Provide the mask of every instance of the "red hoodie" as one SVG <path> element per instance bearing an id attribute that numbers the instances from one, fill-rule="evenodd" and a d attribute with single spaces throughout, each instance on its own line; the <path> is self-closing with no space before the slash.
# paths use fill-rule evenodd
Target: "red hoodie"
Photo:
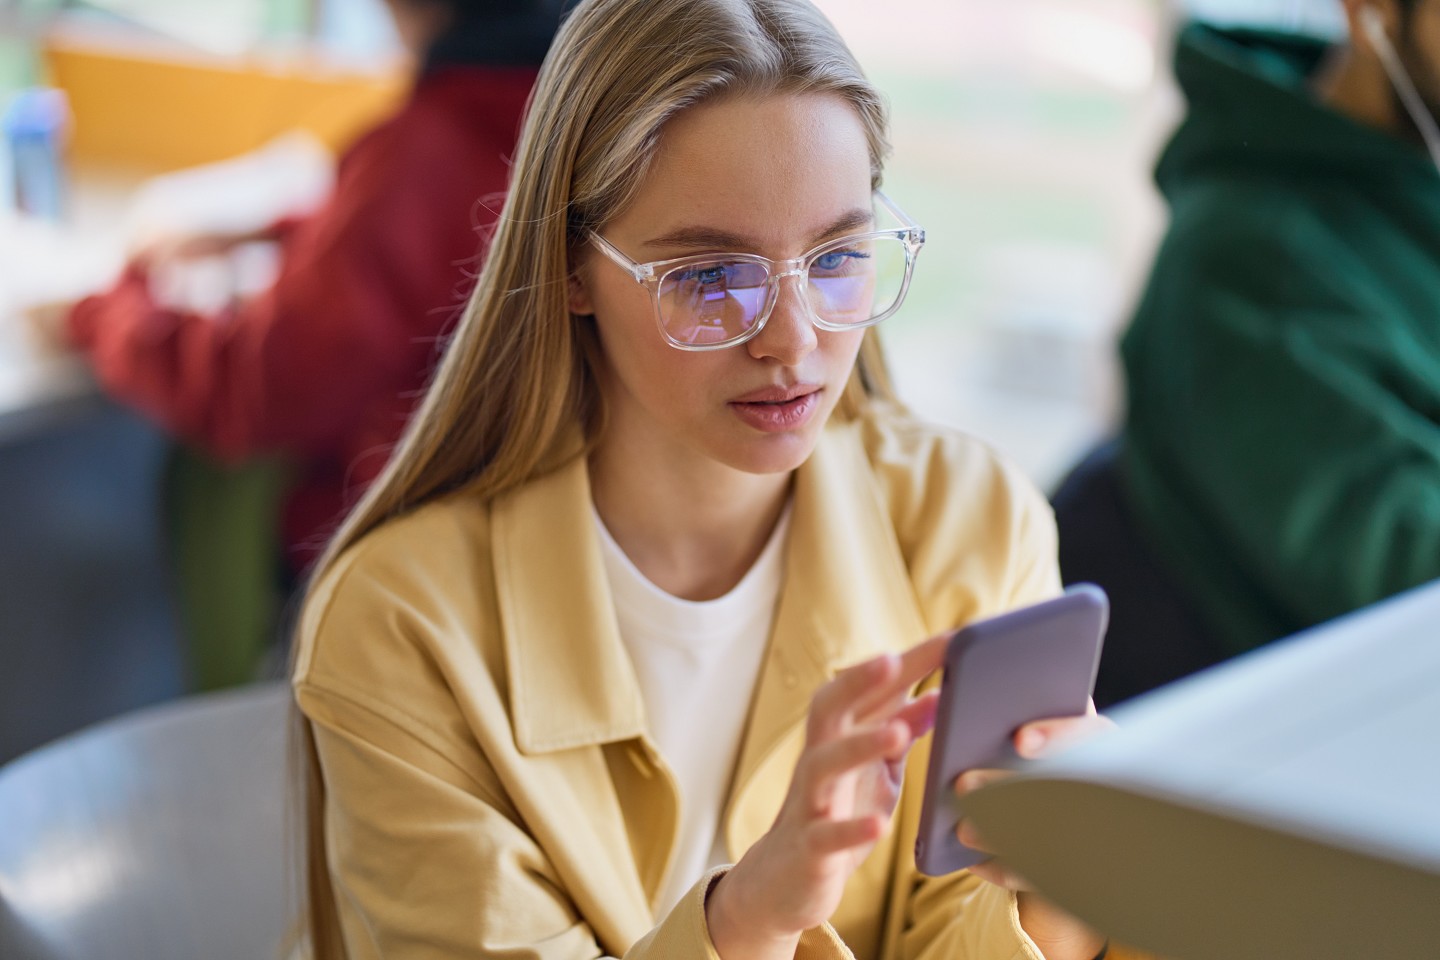
<path id="1" fill-rule="evenodd" d="M 341 160 L 333 195 L 323 208 L 284 230 L 281 274 L 268 292 L 216 317 L 166 309 L 155 303 L 144 270 L 132 266 L 111 291 L 79 302 L 69 318 L 69 334 L 90 357 L 104 390 L 159 422 L 178 437 L 232 463 L 259 454 L 283 454 L 298 462 L 301 473 L 285 507 L 284 530 L 291 566 L 299 572 L 318 552 L 345 512 L 381 468 L 422 393 L 439 355 L 442 338 L 458 317 L 477 271 L 482 242 L 499 211 L 525 103 L 537 69 L 451 66 L 423 76 L 401 112 L 365 136 Z"/>

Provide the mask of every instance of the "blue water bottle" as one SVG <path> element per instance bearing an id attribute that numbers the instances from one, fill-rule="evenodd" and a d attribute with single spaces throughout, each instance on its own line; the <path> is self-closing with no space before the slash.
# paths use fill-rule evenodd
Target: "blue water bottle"
<path id="1" fill-rule="evenodd" d="M 6 186 L 11 204 L 22 213 L 53 221 L 62 219 L 65 206 L 64 144 L 69 125 L 69 107 L 64 91 L 51 88 L 32 88 L 17 92 L 0 120 L 10 157 L 9 182 Z"/>

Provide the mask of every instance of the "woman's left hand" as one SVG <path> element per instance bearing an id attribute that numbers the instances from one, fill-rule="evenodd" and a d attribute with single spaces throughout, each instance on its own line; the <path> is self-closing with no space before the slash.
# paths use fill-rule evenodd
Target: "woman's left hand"
<path id="1" fill-rule="evenodd" d="M 1021 925 L 1049 960 L 1091 959 L 1101 952 L 1105 942 L 1104 937 L 1031 891 L 1024 879 L 997 860 L 991 859 L 969 868 L 971 873 L 993 884 L 1017 892 Z M 1023 726 L 1015 733 L 1014 742 L 1016 753 L 1024 759 L 1035 759 L 1113 727 L 1114 722 L 1097 714 L 1092 703 L 1085 716 L 1040 720 Z M 956 781 L 956 793 L 961 796 L 980 787 L 1012 775 L 1011 771 L 995 769 L 976 769 L 963 772 Z M 967 818 L 957 824 L 957 837 L 968 847 L 987 852 L 993 852 Z"/>

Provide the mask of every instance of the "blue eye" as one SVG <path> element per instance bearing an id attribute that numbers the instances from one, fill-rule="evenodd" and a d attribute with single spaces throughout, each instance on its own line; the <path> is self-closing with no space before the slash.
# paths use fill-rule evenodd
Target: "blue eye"
<path id="1" fill-rule="evenodd" d="M 765 285 L 768 275 L 763 265 L 747 261 L 719 261 L 699 264 L 677 270 L 671 277 L 673 282 L 696 285 L 705 288 L 743 289 Z"/>
<path id="2" fill-rule="evenodd" d="M 845 268 L 850 261 L 868 259 L 868 255 L 856 250 L 834 250 L 821 255 L 813 261 L 811 269 L 826 273 L 833 273 L 838 272 Z"/>
<path id="3" fill-rule="evenodd" d="M 711 286 L 725 283 L 727 279 L 727 270 L 725 264 L 710 264 L 699 266 L 682 271 L 679 278 L 683 282 L 691 282 L 706 286 Z"/>

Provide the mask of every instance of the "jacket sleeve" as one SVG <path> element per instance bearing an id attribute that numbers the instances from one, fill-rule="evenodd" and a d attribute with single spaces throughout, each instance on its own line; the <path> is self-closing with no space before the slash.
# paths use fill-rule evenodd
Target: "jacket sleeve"
<path id="1" fill-rule="evenodd" d="M 1321 225 L 1277 216 L 1198 242 L 1179 241 L 1163 252 L 1125 351 L 1131 383 L 1130 439 L 1186 521 L 1207 530 L 1237 571 L 1297 623 L 1318 623 L 1440 576 L 1440 352 L 1405 325 L 1408 308 L 1342 243 L 1314 248 L 1329 232 Z M 1306 231 L 1305 247 L 1293 232 Z"/>
<path id="2" fill-rule="evenodd" d="M 1015 894 L 982 881 L 965 871 L 947 877 L 933 878 L 921 876 L 910 899 L 906 927 L 901 939 L 899 955 L 904 960 L 1043 960 L 1043 955 L 1020 925 Z M 1107 960 L 1160 960 L 1155 955 L 1112 941 L 1107 949 Z"/>
<path id="3" fill-rule="evenodd" d="M 313 731 L 325 783 L 325 835 L 331 878 L 347 952 L 351 960 L 454 960 L 504 957 L 508 960 L 592 960 L 606 954 L 568 896 L 563 883 L 478 753 L 458 758 L 388 706 L 356 694 L 300 682 L 296 697 Z M 698 881 L 662 921 L 623 953 L 623 960 L 720 960 L 710 940 L 705 918 L 705 895 L 726 868 L 717 868 Z M 803 937 L 796 960 L 850 960 L 851 954 L 830 928 L 817 928 Z"/>
<path id="4" fill-rule="evenodd" d="M 503 956 L 529 960 L 590 960 L 602 954 L 589 927 L 581 920 L 550 865 L 489 775 L 472 762 L 458 762 L 399 724 L 386 707 L 314 686 L 298 685 L 297 698 L 312 727 L 325 783 L 325 836 L 331 879 L 347 953 L 352 960 L 436 960 Z"/>
<path id="5" fill-rule="evenodd" d="M 1055 522 L 1050 505 L 1030 481 L 983 443 L 964 435 L 922 428 L 904 419 L 897 423 L 869 424 L 866 442 L 926 628 L 933 634 L 1057 595 L 1061 590 Z"/>

